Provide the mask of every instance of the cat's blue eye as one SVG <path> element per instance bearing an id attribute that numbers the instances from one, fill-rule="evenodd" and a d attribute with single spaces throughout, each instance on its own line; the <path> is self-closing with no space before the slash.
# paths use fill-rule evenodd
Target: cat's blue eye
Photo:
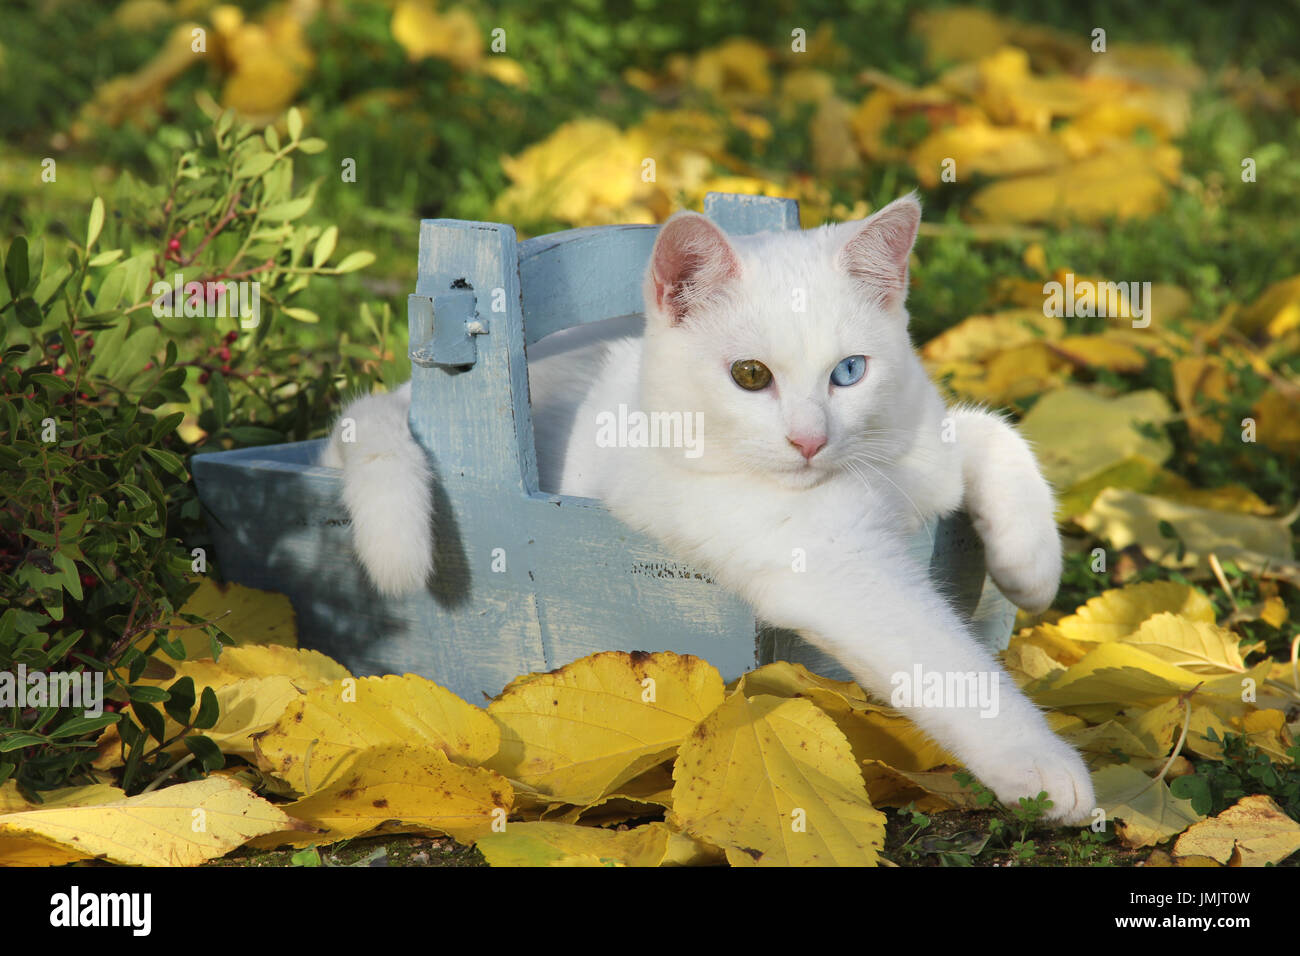
<path id="1" fill-rule="evenodd" d="M 863 355 L 855 355 L 844 358 L 833 370 L 830 377 L 832 384 L 842 387 L 850 386 L 858 382 L 864 375 L 867 363 L 867 357 Z"/>

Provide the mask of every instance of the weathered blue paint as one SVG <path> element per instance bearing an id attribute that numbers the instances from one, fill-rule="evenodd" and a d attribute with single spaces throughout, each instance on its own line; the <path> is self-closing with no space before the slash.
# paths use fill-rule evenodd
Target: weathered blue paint
<path id="1" fill-rule="evenodd" d="M 417 286 L 408 306 L 413 370 L 412 431 L 429 454 L 435 473 L 435 572 L 426 593 L 388 601 L 373 592 L 352 557 L 338 471 L 315 465 L 322 442 L 306 442 L 195 456 L 192 468 L 214 537 L 220 570 L 229 580 L 288 593 L 297 612 L 300 643 L 329 653 L 357 673 L 412 672 L 428 676 L 473 702 L 496 693 L 516 675 L 555 667 L 599 650 L 666 650 L 696 654 L 716 664 L 728 680 L 775 656 L 802 661 L 827 676 L 845 677 L 843 669 L 792 634 L 763 628 L 745 605 L 698 572 L 669 558 L 656 543 L 618 523 L 597 501 L 539 492 L 525 356 L 525 346 L 560 328 L 640 312 L 642 276 L 658 227 L 618 226 L 571 230 L 518 243 L 511 226 L 450 220 L 422 221 Z M 985 577 L 979 540 L 962 516 L 939 524 L 916 539 L 916 551 L 991 648 L 1005 647 L 1015 611 Z M 734 234 L 798 227 L 797 205 L 788 199 L 710 194 L 704 208 L 715 221 Z"/>

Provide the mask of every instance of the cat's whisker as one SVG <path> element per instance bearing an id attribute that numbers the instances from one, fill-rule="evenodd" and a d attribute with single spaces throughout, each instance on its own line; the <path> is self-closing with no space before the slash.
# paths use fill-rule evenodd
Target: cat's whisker
<path id="1" fill-rule="evenodd" d="M 867 458 L 856 456 L 852 459 L 852 463 L 865 465 L 893 486 L 908 502 L 916 514 L 921 524 L 925 529 L 930 540 L 932 551 L 935 543 L 934 534 L 924 514 L 906 492 L 883 471 L 875 466 Z"/>

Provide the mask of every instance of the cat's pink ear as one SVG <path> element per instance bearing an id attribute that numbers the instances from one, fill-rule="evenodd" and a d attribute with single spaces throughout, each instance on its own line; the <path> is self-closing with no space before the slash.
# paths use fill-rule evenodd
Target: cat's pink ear
<path id="1" fill-rule="evenodd" d="M 707 218 L 695 213 L 683 211 L 670 218 L 661 228 L 651 256 L 646 285 L 647 308 L 666 318 L 671 325 L 680 324 L 693 307 L 711 296 L 740 275 L 739 260 L 723 232 Z"/>
<path id="2" fill-rule="evenodd" d="M 906 297 L 908 282 L 908 262 L 917 234 L 921 217 L 921 205 L 913 193 L 892 202 L 861 223 L 839 252 L 836 261 L 839 268 L 860 281 L 870 295 L 887 308 L 900 307 Z"/>

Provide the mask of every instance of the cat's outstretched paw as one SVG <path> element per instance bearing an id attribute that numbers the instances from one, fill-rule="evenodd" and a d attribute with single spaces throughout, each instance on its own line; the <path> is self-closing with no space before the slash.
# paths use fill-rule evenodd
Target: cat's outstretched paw
<path id="1" fill-rule="evenodd" d="M 1009 807 L 1018 806 L 1020 797 L 1034 798 L 1044 791 L 1052 802 L 1044 817 L 1047 822 L 1065 825 L 1085 822 L 1090 818 L 1095 807 L 1095 796 L 1090 774 L 1078 752 L 1054 735 L 1049 740 L 1028 744 L 1023 749 L 1004 754 L 992 768 L 979 775 L 982 782 L 994 792 L 1000 802 Z"/>
<path id="2" fill-rule="evenodd" d="M 1008 599 L 1025 610 L 1036 613 L 1048 608 L 1056 596 L 1063 569 L 1061 546 L 1054 518 L 1050 511 L 1033 509 L 1017 515 L 1007 514 L 988 522 L 988 531 L 982 534 L 987 568 L 997 586 Z"/>

